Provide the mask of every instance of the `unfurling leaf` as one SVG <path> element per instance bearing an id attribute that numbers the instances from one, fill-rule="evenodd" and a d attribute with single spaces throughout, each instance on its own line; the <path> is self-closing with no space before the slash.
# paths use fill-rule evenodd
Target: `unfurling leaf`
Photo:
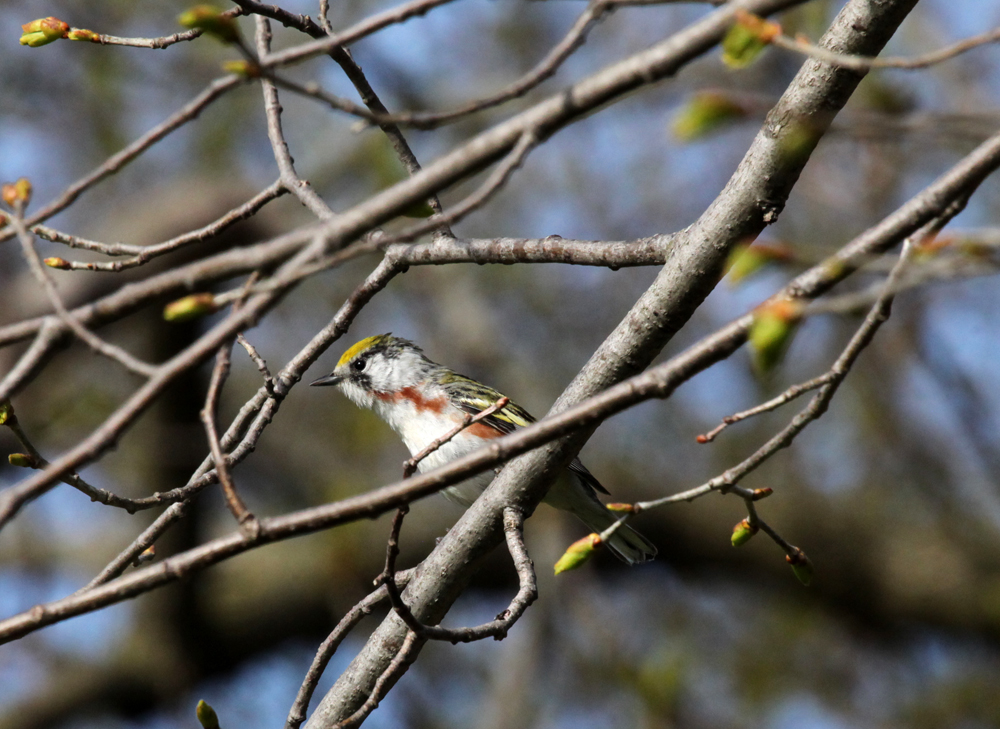
<path id="1" fill-rule="evenodd" d="M 240 60 L 229 60 L 222 63 L 223 71 L 248 78 L 257 78 L 260 74 L 260 68 L 254 63 L 245 59 Z"/>
<path id="2" fill-rule="evenodd" d="M 737 284 L 771 262 L 789 260 L 793 254 L 791 249 L 788 245 L 781 243 L 768 244 L 764 243 L 737 245 L 730 254 L 725 265 L 725 270 L 731 284 Z"/>
<path id="3" fill-rule="evenodd" d="M 601 545 L 602 541 L 599 534 L 592 533 L 570 545 L 554 566 L 554 571 L 556 575 L 576 568 L 584 564 Z"/>
<path id="4" fill-rule="evenodd" d="M 730 67 L 736 69 L 748 66 L 755 60 L 771 41 L 775 37 L 781 33 L 781 26 L 744 11 L 736 11 L 736 22 L 730 27 L 722 41 L 723 57 L 724 63 Z"/>
<path id="5" fill-rule="evenodd" d="M 65 37 L 70 29 L 68 24 L 54 17 L 41 18 L 22 25 L 23 34 L 20 38 L 20 44 L 35 47 L 43 46 Z"/>
<path id="6" fill-rule="evenodd" d="M 674 135 L 679 141 L 689 142 L 704 136 L 730 122 L 744 118 L 748 115 L 748 110 L 721 91 L 704 91 L 692 95 L 686 104 L 675 114 L 671 127 Z"/>
<path id="7" fill-rule="evenodd" d="M 759 373 L 764 374 L 770 371 L 780 361 L 788 347 L 800 321 L 803 308 L 801 303 L 786 299 L 778 299 L 761 305 L 753 313 L 753 318 L 748 337 L 752 352 L 754 366 Z"/>

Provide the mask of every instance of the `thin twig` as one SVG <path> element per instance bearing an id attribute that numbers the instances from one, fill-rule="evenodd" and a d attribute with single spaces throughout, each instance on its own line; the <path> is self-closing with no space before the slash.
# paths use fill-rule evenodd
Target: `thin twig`
<path id="1" fill-rule="evenodd" d="M 115 272 L 139 266 L 161 255 L 174 251 L 192 243 L 201 242 L 217 235 L 235 223 L 247 219 L 255 214 L 269 202 L 288 192 L 279 180 L 263 190 L 245 203 L 231 210 L 213 222 L 200 228 L 155 245 L 141 246 L 118 243 L 103 243 L 69 235 L 42 225 L 33 226 L 31 230 L 41 238 L 53 242 L 62 243 L 70 247 L 90 250 L 110 256 L 132 256 L 123 260 L 108 262 L 65 261 L 65 265 L 58 265 L 59 269 Z"/>
<path id="2" fill-rule="evenodd" d="M 332 729 L 352 729 L 360 725 L 368 715 L 377 708 L 382 699 L 400 675 L 404 672 L 407 665 L 415 655 L 415 648 L 417 641 L 417 635 L 411 631 L 407 635 L 399 651 L 376 682 L 371 694 L 357 711 L 344 720 L 332 725 Z"/>
<path id="3" fill-rule="evenodd" d="M 491 637 L 498 641 L 504 639 L 513 625 L 537 598 L 537 583 L 532 562 L 523 541 L 523 512 L 510 506 L 503 511 L 504 529 L 507 545 L 519 577 L 519 589 L 507 609 L 498 614 L 494 620 L 477 626 L 451 629 L 427 625 L 420 622 L 405 603 L 395 581 L 395 560 L 399 552 L 398 547 L 399 533 L 404 516 L 409 510 L 408 505 L 398 508 L 394 518 L 388 543 L 385 569 L 375 582 L 386 587 L 389 599 L 396 613 L 411 631 L 422 638 L 451 642 L 455 644 L 473 642 Z M 622 519 L 614 524 L 607 534 L 606 539 L 621 525 Z"/>
<path id="4" fill-rule="evenodd" d="M 388 111 L 371 86 L 361 68 L 354 60 L 346 46 L 347 41 L 340 43 L 329 43 L 325 51 L 340 66 L 356 89 L 366 107 L 376 115 L 387 115 Z M 269 17 L 296 28 L 316 38 L 329 40 L 332 36 L 306 16 L 297 16 L 274 6 L 268 6 L 252 0 L 234 0 L 246 11 L 255 13 L 264 18 Z M 420 171 L 421 167 L 404 136 L 396 124 L 390 122 L 378 124 L 389 140 L 403 165 L 411 176 Z M 422 14 L 435 5 L 452 0 L 418 0 L 419 9 L 409 14 L 402 7 L 390 12 L 391 16 L 398 19 L 385 24 L 400 22 L 413 14 Z M 263 72 L 262 81 L 266 80 L 269 68 L 281 54 L 260 53 L 262 60 L 258 67 Z M 431 194 L 426 201 L 435 213 L 440 213 L 442 208 L 436 194 Z M 446 226 L 439 231 L 444 235 L 452 235 Z M 335 38 L 345 36 L 339 34 Z"/>
<path id="5" fill-rule="evenodd" d="M 120 37 L 96 33 L 92 31 L 84 31 L 91 34 L 89 42 L 104 45 L 111 45 L 155 49 L 163 49 L 179 42 L 189 41 L 199 37 L 204 33 L 202 29 L 197 28 L 167 36 L 151 38 L 138 38 Z M 243 14 L 243 10 L 239 8 L 232 8 L 220 14 L 220 17 L 229 18 L 234 18 Z M 82 29 L 72 28 L 71 31 L 78 31 Z"/>
<path id="6" fill-rule="evenodd" d="M 264 379 L 264 386 L 269 394 L 273 392 L 274 380 L 266 363 L 253 345 L 247 340 L 243 334 L 238 334 L 235 340 L 242 346 L 256 366 Z"/>
<path id="7" fill-rule="evenodd" d="M 300 687 L 286 720 L 285 729 L 297 729 L 305 721 L 309 703 L 319 681 L 329 662 L 344 639 L 357 624 L 376 606 L 388 597 L 384 584 L 372 592 L 348 611 L 327 638 L 321 643 Z M 396 573 L 396 584 L 399 590 L 405 588 L 412 576 L 412 570 Z"/>
<path id="8" fill-rule="evenodd" d="M 189 502 L 180 502 L 173 504 L 148 527 L 124 550 L 114 559 L 96 576 L 82 588 L 73 594 L 78 595 L 108 582 L 118 577 L 130 566 L 136 563 L 138 556 L 153 546 L 158 538 L 175 523 L 185 516 L 189 506 Z"/>
<path id="9" fill-rule="evenodd" d="M 634 505 L 634 513 L 680 501 L 689 501 L 716 490 L 724 492 L 735 491 L 738 482 L 781 449 L 787 447 L 808 424 L 817 419 L 825 412 L 837 389 L 849 372 L 860 353 L 870 344 L 876 332 L 889 317 L 894 296 L 894 284 L 901 275 L 914 247 L 911 238 L 904 243 L 903 252 L 885 284 L 884 292 L 830 369 L 828 381 L 822 385 L 807 407 L 798 413 L 785 428 L 771 438 L 752 455 L 740 463 L 702 485 L 682 493 Z M 755 500 L 753 491 L 738 489 L 737 493 L 748 502 Z M 939 220 L 928 227 L 936 232 L 937 226 L 945 224 Z"/>
<path id="10" fill-rule="evenodd" d="M 400 112 L 389 114 L 378 114 L 325 91 L 315 83 L 300 84 L 288 79 L 275 77 L 275 82 L 301 95 L 316 99 L 338 110 L 361 118 L 372 124 L 399 124 L 420 129 L 432 129 L 523 96 L 531 90 L 553 76 L 565 60 L 583 45 L 590 30 L 609 12 L 616 6 L 633 3 L 616 0 L 594 0 L 577 19 L 566 34 L 538 64 L 522 77 L 492 95 L 472 101 L 450 110 L 439 112 Z"/>
<path id="11" fill-rule="evenodd" d="M 800 53 L 817 60 L 834 65 L 863 72 L 878 68 L 888 68 L 908 70 L 922 69 L 953 58 L 978 47 L 1000 41 L 1000 27 L 984 33 L 964 39 L 932 52 L 911 57 L 891 57 L 883 58 L 858 56 L 838 53 L 814 44 L 802 36 L 793 38 L 779 33 L 769 41 L 779 47 Z"/>
<path id="12" fill-rule="evenodd" d="M 426 233 L 454 223 L 483 205 L 503 187 L 538 142 L 533 132 L 527 131 L 503 161 L 474 192 L 444 213 L 436 213 L 425 220 L 396 233 L 370 236 L 317 261 L 303 266 L 291 277 L 264 281 L 252 288 L 253 293 L 270 292 L 286 286 L 291 282 L 300 280 L 386 246 L 413 240 Z M 233 289 L 216 295 L 215 302 L 221 305 L 239 297 L 242 289 Z"/>
<path id="13" fill-rule="evenodd" d="M 321 220 L 328 220 L 334 216 L 334 212 L 311 187 L 308 182 L 299 177 L 294 168 L 294 163 L 282 130 L 281 117 L 282 110 L 275 85 L 266 78 L 260 78 L 264 101 L 268 136 L 284 188 L 290 192 L 308 209 Z M 258 15 L 255 19 L 255 38 L 257 53 L 262 58 L 269 54 L 271 38 L 270 22 L 264 17 Z"/>
<path id="14" fill-rule="evenodd" d="M 227 342 L 220 347 L 216 356 L 216 363 L 213 369 L 205 404 L 200 413 L 208 439 L 218 478 L 228 507 L 236 519 L 241 529 L 252 538 L 259 532 L 259 522 L 247 508 L 237 492 L 229 469 L 226 457 L 222 450 L 216 424 L 218 403 L 222 388 L 230 370 L 232 342 Z"/>
<path id="15" fill-rule="evenodd" d="M 102 339 L 78 322 L 66 308 L 35 247 L 33 235 L 27 230 L 19 208 L 11 218 L 11 225 L 14 229 L 21 244 L 24 256 L 33 274 L 48 298 L 57 315 L 75 335 L 96 352 L 119 363 L 130 371 L 148 378 L 157 373 L 158 367 L 141 361 L 123 349 Z"/>
<path id="16" fill-rule="evenodd" d="M 89 497 L 92 501 L 101 503 L 109 506 L 121 508 L 131 514 L 138 510 L 133 500 L 121 497 L 107 490 L 92 486 L 83 479 L 75 472 L 71 471 L 61 477 L 60 481 L 77 489 Z M 16 417 L 12 414 L 4 424 L 9 428 L 30 459 L 30 467 L 42 471 L 50 465 L 28 438 Z"/>

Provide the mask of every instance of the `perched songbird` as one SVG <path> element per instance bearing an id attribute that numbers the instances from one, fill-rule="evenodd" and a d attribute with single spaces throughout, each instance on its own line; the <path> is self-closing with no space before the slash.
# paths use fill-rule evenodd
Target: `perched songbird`
<path id="1" fill-rule="evenodd" d="M 469 414 L 477 414 L 490 407 L 503 396 L 495 390 L 429 360 L 418 346 L 407 340 L 385 334 L 365 338 L 346 350 L 331 374 L 312 383 L 319 386 L 335 385 L 359 407 L 371 409 L 399 434 L 412 455 L 417 454 L 435 440 L 449 433 Z M 598 500 L 596 492 L 608 493 L 577 458 L 568 467 L 569 478 L 559 479 L 549 490 L 544 502 L 574 514 L 594 532 L 602 532 L 618 518 Z M 429 471 L 476 450 L 492 439 L 534 422 L 534 418 L 518 405 L 510 402 L 500 410 L 469 427 L 421 461 L 418 467 L 422 471 Z M 655 557 L 656 549 L 647 539 L 626 525 L 622 525 L 606 543 L 616 556 L 631 565 Z M 494 478 L 494 471 L 486 471 L 442 491 L 448 499 L 466 507 L 470 506 Z"/>

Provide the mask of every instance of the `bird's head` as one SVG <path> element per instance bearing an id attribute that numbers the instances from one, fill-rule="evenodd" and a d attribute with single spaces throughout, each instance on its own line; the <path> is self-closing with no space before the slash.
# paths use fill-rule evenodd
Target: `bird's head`
<path id="1" fill-rule="evenodd" d="M 336 386 L 358 406 L 368 408 L 372 407 L 378 394 L 392 394 L 425 381 L 430 370 L 434 365 L 424 355 L 421 349 L 411 341 L 386 334 L 366 338 L 358 342 L 345 351 L 332 373 L 311 383 L 314 386 Z"/>

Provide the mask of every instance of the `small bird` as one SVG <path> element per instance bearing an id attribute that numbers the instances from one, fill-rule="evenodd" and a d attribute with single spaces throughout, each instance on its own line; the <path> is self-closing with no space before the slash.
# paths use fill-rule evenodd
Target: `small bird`
<path id="1" fill-rule="evenodd" d="M 351 346 L 342 356 L 332 374 L 310 383 L 314 386 L 336 386 L 359 407 L 371 409 L 399 434 L 413 456 L 463 422 L 467 414 L 477 415 L 504 397 L 495 390 L 428 359 L 420 347 L 408 340 L 384 334 L 366 338 Z M 557 480 L 543 501 L 578 516 L 593 532 L 601 532 L 619 518 L 598 501 L 597 492 L 608 493 L 579 460 L 575 458 L 568 468 L 570 478 Z M 429 471 L 478 449 L 488 442 L 534 422 L 534 418 L 518 405 L 508 402 L 504 407 L 466 429 L 422 460 L 417 467 L 422 471 Z M 606 543 L 611 551 L 629 565 L 643 562 L 655 557 L 656 549 L 647 539 L 627 525 L 622 525 Z M 494 478 L 494 472 L 486 471 L 441 491 L 446 498 L 465 507 L 470 506 Z"/>

